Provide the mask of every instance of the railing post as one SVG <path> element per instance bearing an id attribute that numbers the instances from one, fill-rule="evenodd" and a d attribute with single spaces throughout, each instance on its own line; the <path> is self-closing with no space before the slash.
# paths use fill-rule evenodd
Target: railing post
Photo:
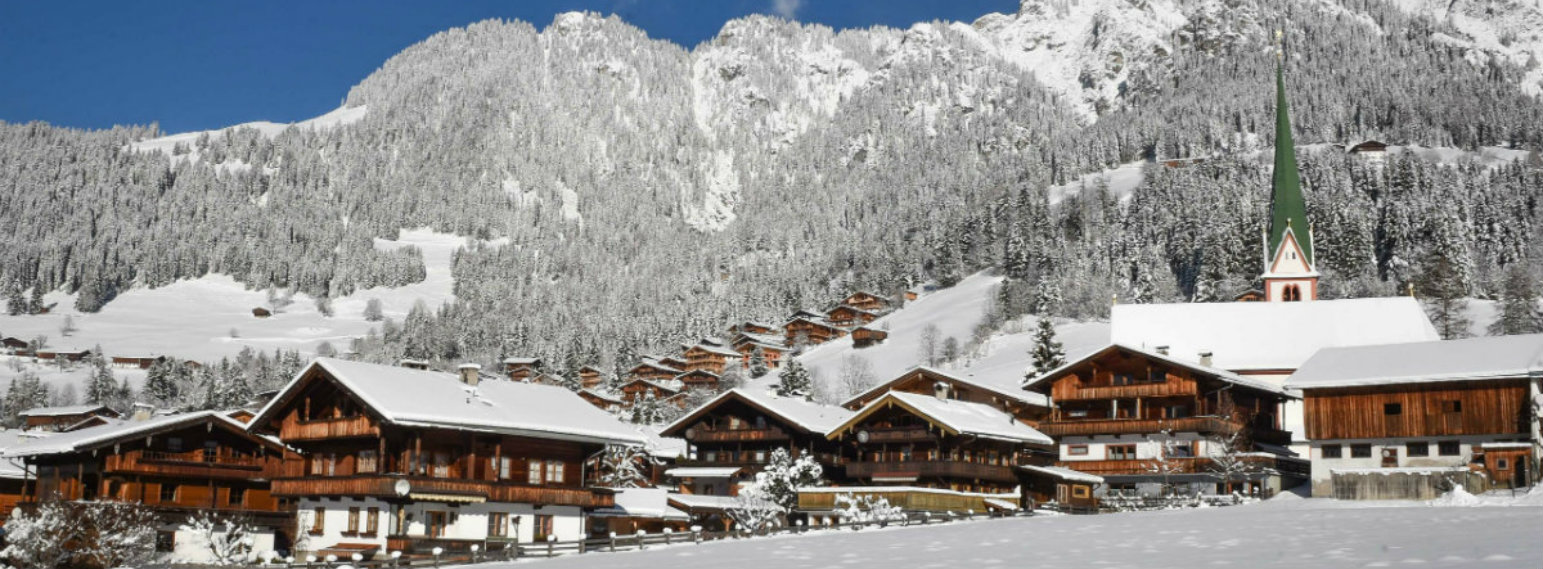
<path id="1" fill-rule="evenodd" d="M 694 525 L 689 528 L 692 534 L 692 539 L 694 544 L 700 544 L 702 536 L 701 537 L 702 526 L 698 525 Z"/>
<path id="2" fill-rule="evenodd" d="M 671 544 L 672 529 L 670 528 L 664 528 L 663 533 L 666 546 Z"/>
<path id="3" fill-rule="evenodd" d="M 639 550 L 643 550 L 647 548 L 646 547 L 644 540 L 646 534 L 646 530 L 639 529 L 636 533 L 637 545 Z"/>
<path id="4" fill-rule="evenodd" d="M 616 548 L 616 533 L 613 531 L 609 533 L 609 551 L 615 552 Z"/>
<path id="5" fill-rule="evenodd" d="M 547 557 L 552 557 L 555 555 L 553 550 L 557 539 L 557 536 L 555 534 L 547 536 Z"/>

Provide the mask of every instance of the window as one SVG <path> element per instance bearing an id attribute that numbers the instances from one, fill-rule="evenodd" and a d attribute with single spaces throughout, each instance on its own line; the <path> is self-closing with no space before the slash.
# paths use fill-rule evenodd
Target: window
<path id="1" fill-rule="evenodd" d="M 358 453 L 356 468 L 356 472 L 363 473 L 372 473 L 377 471 L 378 465 L 377 450 L 363 450 Z"/>
<path id="2" fill-rule="evenodd" d="M 1442 402 L 1442 413 L 1460 413 L 1462 410 L 1461 400 L 1447 400 Z"/>
<path id="3" fill-rule="evenodd" d="M 214 463 L 218 457 L 218 451 L 219 449 L 218 442 L 210 440 L 204 442 L 203 461 L 207 463 Z"/>
<path id="4" fill-rule="evenodd" d="M 1505 470 L 1509 469 L 1509 461 L 1505 458 L 1498 458 L 1496 462 L 1496 470 Z"/>
<path id="5" fill-rule="evenodd" d="M 325 512 L 325 508 L 318 507 L 314 509 L 313 514 L 310 535 L 322 535 L 324 532 Z"/>
<path id="6" fill-rule="evenodd" d="M 1438 444 L 1438 451 L 1440 456 L 1459 456 L 1461 453 L 1461 446 L 1459 441 L 1440 441 Z"/>
<path id="7" fill-rule="evenodd" d="M 1184 444 L 1178 444 L 1171 447 L 1172 448 L 1165 447 L 1165 452 L 1169 457 L 1186 458 L 1194 458 L 1194 450 L 1190 445 Z"/>
<path id="8" fill-rule="evenodd" d="M 175 502 L 177 498 L 178 485 L 175 484 L 163 483 L 160 487 L 159 497 L 161 502 Z"/>
<path id="9" fill-rule="evenodd" d="M 1106 447 L 1107 451 L 1107 459 L 1112 460 L 1132 460 L 1136 459 L 1136 445 L 1109 445 Z"/>
<path id="10" fill-rule="evenodd" d="M 1402 411 L 1402 407 L 1401 403 L 1384 403 L 1384 414 L 1390 416 L 1397 415 L 1401 415 Z"/>
<path id="11" fill-rule="evenodd" d="M 1077 485 L 1072 487 L 1072 497 L 1077 498 L 1084 499 L 1089 497 L 1090 493 L 1088 486 Z"/>
<path id="12" fill-rule="evenodd" d="M 1089 450 L 1087 445 L 1067 445 L 1067 454 L 1070 456 L 1085 456 L 1089 454 Z"/>
<path id="13" fill-rule="evenodd" d="M 358 533 L 360 518 L 360 509 L 357 507 L 348 508 L 347 527 L 346 533 L 351 535 Z"/>
<path id="14" fill-rule="evenodd" d="M 372 507 L 367 509 L 366 524 L 366 535 L 374 536 L 378 531 L 379 515 L 379 509 L 375 507 Z"/>
<path id="15" fill-rule="evenodd" d="M 542 471 L 543 461 L 536 459 L 529 459 L 528 464 L 528 484 L 541 484 L 543 480 Z"/>
<path id="16" fill-rule="evenodd" d="M 167 450 L 170 452 L 181 452 L 183 449 L 183 440 L 179 437 L 168 437 L 166 443 Z"/>
<path id="17" fill-rule="evenodd" d="M 1183 405 L 1174 405 L 1166 408 L 1167 418 L 1184 418 L 1190 416 L 1189 411 L 1187 406 Z"/>
<path id="18" fill-rule="evenodd" d="M 714 451 L 708 451 L 703 454 L 703 460 L 706 462 L 717 462 L 717 453 Z"/>
<path id="19" fill-rule="evenodd" d="M 1067 415 L 1071 418 L 1084 418 L 1088 417 L 1088 411 L 1084 409 L 1077 410 L 1069 410 Z"/>
<path id="20" fill-rule="evenodd" d="M 548 540 L 548 536 L 553 535 L 553 516 L 544 514 L 535 515 L 534 539 L 539 542 Z"/>
<path id="21" fill-rule="evenodd" d="M 488 518 L 489 522 L 487 535 L 490 537 L 505 537 L 507 534 L 507 524 L 508 514 L 495 512 L 489 514 Z"/>
<path id="22" fill-rule="evenodd" d="M 157 531 L 155 541 L 155 551 L 162 553 L 170 553 L 175 551 L 175 531 Z"/>
<path id="23" fill-rule="evenodd" d="M 508 479 L 512 478 L 512 457 L 503 456 L 498 459 L 498 475 L 499 479 Z"/>
<path id="24" fill-rule="evenodd" d="M 560 461 L 547 461 L 546 482 L 561 483 L 564 481 L 564 464 Z"/>
<path id="25" fill-rule="evenodd" d="M 755 451 L 755 462 L 762 463 L 766 462 L 766 455 L 765 451 Z"/>
<path id="26" fill-rule="evenodd" d="M 313 475 L 319 475 L 332 476 L 336 474 L 336 464 L 335 455 L 328 453 L 318 453 L 312 456 L 311 470 Z"/>
<path id="27" fill-rule="evenodd" d="M 1406 456 L 1411 457 L 1425 457 L 1429 456 L 1429 442 L 1410 442 L 1406 444 Z"/>
<path id="28" fill-rule="evenodd" d="M 1355 444 L 1351 446 L 1351 458 L 1370 458 L 1372 455 L 1371 444 Z"/>
<path id="29" fill-rule="evenodd" d="M 245 502 L 246 489 L 241 487 L 233 487 L 229 490 L 228 497 L 228 504 L 234 506 L 242 506 Z"/>
<path id="30" fill-rule="evenodd" d="M 1343 449 L 1341 445 L 1337 444 L 1322 445 L 1322 457 L 1326 459 L 1336 459 L 1343 458 Z"/>
<path id="31" fill-rule="evenodd" d="M 439 478 L 447 478 L 450 474 L 450 456 L 448 452 L 438 451 L 433 454 L 433 471 L 432 476 Z"/>

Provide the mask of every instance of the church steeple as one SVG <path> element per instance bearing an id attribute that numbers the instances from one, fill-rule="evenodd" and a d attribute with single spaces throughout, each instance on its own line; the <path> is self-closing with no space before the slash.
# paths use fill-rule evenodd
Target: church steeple
<path id="1" fill-rule="evenodd" d="M 1267 300 L 1311 300 L 1316 298 L 1317 273 L 1315 268 L 1311 226 L 1307 218 L 1295 153 L 1287 99 L 1284 84 L 1284 62 L 1283 51 L 1278 51 L 1276 82 L 1276 142 L 1273 168 L 1270 223 L 1264 240 L 1266 264 L 1263 277 Z M 1277 32 L 1277 42 L 1281 41 L 1281 33 Z"/>

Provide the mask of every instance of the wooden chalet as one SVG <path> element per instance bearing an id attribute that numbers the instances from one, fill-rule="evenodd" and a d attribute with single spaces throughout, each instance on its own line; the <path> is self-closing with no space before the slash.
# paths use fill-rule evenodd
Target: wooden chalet
<path id="1" fill-rule="evenodd" d="M 122 369 L 148 369 L 156 363 L 167 359 L 163 356 L 110 356 L 110 363 L 112 367 Z"/>
<path id="2" fill-rule="evenodd" d="M 640 398 L 649 397 L 662 401 L 668 400 L 677 401 L 679 405 L 684 403 L 677 397 L 683 392 L 683 387 L 672 379 L 659 381 L 641 378 L 636 378 L 622 385 L 619 389 L 621 393 L 619 397 L 629 405 L 635 404 Z"/>
<path id="3" fill-rule="evenodd" d="M 1024 509 L 1032 511 L 1040 504 L 1048 504 L 1063 512 L 1078 513 L 1096 513 L 1098 509 L 1097 489 L 1105 482 L 1102 477 L 1059 466 L 1027 464 L 1019 466 L 1020 490 Z"/>
<path id="4" fill-rule="evenodd" d="M 91 355 L 91 350 L 68 348 L 38 348 L 33 354 L 35 360 L 43 362 L 49 362 L 63 360 L 74 362 L 79 362 L 84 360 Z"/>
<path id="5" fill-rule="evenodd" d="M 747 321 L 729 328 L 730 333 L 735 335 L 744 334 L 767 335 L 774 335 L 778 333 L 778 329 L 775 325 L 767 323 L 754 321 Z"/>
<path id="6" fill-rule="evenodd" d="M 600 386 L 604 379 L 604 371 L 597 367 L 589 365 L 584 365 L 578 371 L 579 382 L 581 389 L 594 389 Z"/>
<path id="7" fill-rule="evenodd" d="M 593 389 L 580 389 L 577 393 L 579 397 L 597 408 L 608 411 L 614 408 L 619 408 L 626 405 L 626 401 L 614 395 L 601 391 Z"/>
<path id="8" fill-rule="evenodd" d="M 1539 418 L 1530 401 L 1543 387 L 1543 335 L 1518 335 L 1442 341 L 1324 349 L 1288 379 L 1288 386 L 1303 391 L 1307 435 L 1311 448 L 1313 495 L 1351 499 L 1382 498 L 1427 499 L 1440 494 L 1451 479 L 1464 482 L 1474 494 L 1492 488 L 1520 488 L 1538 483 Z M 1472 472 L 1478 476 L 1452 474 L 1453 470 Z M 1390 480 L 1389 472 L 1402 475 Z"/>
<path id="9" fill-rule="evenodd" d="M 629 379 L 634 380 L 640 379 L 654 381 L 670 380 L 686 371 L 676 366 L 667 365 L 659 359 L 646 356 L 642 361 L 627 372 Z"/>
<path id="10" fill-rule="evenodd" d="M 879 317 L 879 313 L 859 308 L 846 304 L 842 304 L 830 310 L 826 315 L 826 319 L 831 325 L 844 328 L 851 328 L 871 323 Z"/>
<path id="11" fill-rule="evenodd" d="M 62 431 L 91 417 L 101 417 L 111 419 L 119 418 L 121 414 L 105 405 L 86 404 L 70 406 L 36 408 L 23 411 L 19 414 L 25 429 L 31 430 Z"/>
<path id="12" fill-rule="evenodd" d="M 858 291 L 851 294 L 840 302 L 840 306 L 848 306 L 863 311 L 874 313 L 881 313 L 890 309 L 890 300 L 883 296 L 869 292 L 863 291 Z"/>
<path id="13" fill-rule="evenodd" d="M 1307 477 L 1307 463 L 1286 448 L 1291 434 L 1280 429 L 1280 408 L 1293 397 L 1274 384 L 1122 344 L 1114 344 L 1030 380 L 1024 389 L 1052 396 L 1053 406 L 1049 416 L 1039 421 L 1039 429 L 1059 441 L 1057 465 L 1105 478 L 1108 488 L 1126 493 L 1159 494 L 1180 486 L 1185 494 L 1239 491 L 1268 495 L 1297 485 Z M 1223 481 L 1213 472 L 1217 457 L 1244 459 L 1258 467 L 1239 479 Z M 1224 449 L 1224 441 L 1235 446 Z"/>
<path id="14" fill-rule="evenodd" d="M 811 315 L 800 313 L 789 320 L 784 326 L 786 346 L 797 346 L 801 344 L 808 346 L 818 345 L 844 336 L 847 332 L 840 327 L 833 324 L 822 315 Z"/>
<path id="15" fill-rule="evenodd" d="M 782 336 L 772 336 L 759 334 L 741 333 L 733 340 L 732 345 L 735 350 L 741 354 L 742 360 L 747 367 L 751 364 L 756 351 L 760 350 L 766 366 L 770 369 L 778 368 L 788 349 Z"/>
<path id="16" fill-rule="evenodd" d="M 248 433 L 243 425 L 213 410 L 122 421 L 37 438 L 6 449 L 6 456 L 25 461 L 29 478 L 21 505 L 53 500 L 76 501 L 108 500 L 143 503 L 156 511 L 164 525 L 157 538 L 157 549 L 178 561 L 208 562 L 206 548 L 191 531 L 181 527 L 191 513 L 211 511 L 250 518 L 258 530 L 254 551 L 288 550 L 295 541 L 293 504 L 272 494 L 269 480 L 278 475 L 285 460 L 297 460 L 299 456 L 273 440 Z"/>
<path id="17" fill-rule="evenodd" d="M 856 348 L 864 348 L 884 342 L 888 336 L 888 332 L 883 330 L 864 326 L 856 328 L 852 333 L 853 346 Z"/>
<path id="18" fill-rule="evenodd" d="M 539 358 L 525 357 L 510 357 L 503 360 L 504 372 L 512 381 L 526 381 L 540 374 L 542 367 L 542 360 Z"/>
<path id="19" fill-rule="evenodd" d="M 1019 421 L 1033 426 L 1050 414 L 1050 400 L 1043 394 L 995 385 L 955 375 L 931 367 L 919 366 L 911 369 L 891 380 L 877 385 L 842 402 L 842 406 L 855 411 L 880 398 L 885 394 L 892 391 L 934 396 L 945 399 L 958 400 L 989 405 L 1007 413 Z"/>
<path id="20" fill-rule="evenodd" d="M 0 353 L 4 353 L 10 355 L 24 355 L 29 351 L 30 343 L 15 337 L 5 337 L 0 339 Z"/>
<path id="21" fill-rule="evenodd" d="M 688 481 L 680 489 L 685 492 L 731 495 L 736 492 L 737 482 L 761 470 L 774 448 L 783 448 L 795 457 L 810 453 L 827 469 L 827 478 L 839 478 L 834 445 L 824 435 L 851 414 L 840 407 L 816 403 L 799 398 L 779 397 L 757 389 L 737 388 L 723 393 L 660 430 L 660 436 L 685 438 L 694 458 L 679 460 L 670 476 Z"/>
<path id="22" fill-rule="evenodd" d="M 682 370 L 687 372 L 698 371 L 706 371 L 721 376 L 730 365 L 743 365 L 743 354 L 727 346 L 711 344 L 704 342 L 688 347 L 683 351 L 682 356 L 685 362 Z"/>
<path id="23" fill-rule="evenodd" d="M 260 307 L 256 307 L 251 310 L 252 315 L 256 318 L 268 318 L 272 316 L 272 311 L 266 308 Z"/>
<path id="24" fill-rule="evenodd" d="M 695 370 L 693 371 L 688 371 L 676 377 L 675 380 L 683 386 L 683 389 L 714 391 L 718 390 L 722 378 L 719 374 L 706 370 Z"/>
<path id="25" fill-rule="evenodd" d="M 544 542 L 549 536 L 566 541 L 583 537 L 586 512 L 615 505 L 610 491 L 585 487 L 582 463 L 609 444 L 643 445 L 644 437 L 566 389 L 524 382 L 482 381 L 476 373 L 447 374 L 323 358 L 308 364 L 250 424 L 252 432 L 272 435 L 305 453 L 305 458 L 287 460 L 273 482 L 274 495 L 297 501 L 299 529 L 307 534 L 312 551 L 344 547 L 374 555 L 397 550 L 413 556 L 436 548 L 463 553 L 475 544 L 491 554 L 511 542 Z"/>
<path id="26" fill-rule="evenodd" d="M 1017 467 L 1022 464 L 1049 464 L 1054 442 L 1044 434 L 992 405 L 889 390 L 871 401 L 827 434 L 829 440 L 839 442 L 845 476 L 856 484 L 874 486 L 894 485 L 984 493 L 1013 493 L 1018 486 L 1020 477 Z"/>

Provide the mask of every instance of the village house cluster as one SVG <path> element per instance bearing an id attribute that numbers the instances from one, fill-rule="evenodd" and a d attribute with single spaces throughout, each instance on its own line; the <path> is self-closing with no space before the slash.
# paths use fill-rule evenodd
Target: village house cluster
<path id="1" fill-rule="evenodd" d="M 142 406 L 126 417 L 100 406 L 29 410 L 26 431 L 6 431 L 0 463 L 0 516 L 47 501 L 110 500 L 145 504 L 161 517 L 157 548 L 184 562 L 207 559 L 185 525 L 189 515 L 205 511 L 240 516 L 257 529 L 253 551 L 346 558 L 457 552 L 646 530 L 734 527 L 739 491 L 781 453 L 820 464 L 826 486 L 799 489 L 794 513 L 817 523 L 831 516 L 842 493 L 878 496 L 907 512 L 1016 512 L 1046 505 L 1070 512 L 1098 512 L 1101 502 L 1140 496 L 1267 496 L 1308 483 L 1313 495 L 1345 499 L 1430 498 L 1459 484 L 1473 492 L 1535 484 L 1543 442 L 1543 334 L 1442 341 L 1413 297 L 1320 300 L 1314 246 L 1296 168 L 1284 91 L 1278 86 L 1278 143 L 1261 289 L 1230 303 L 1117 305 L 1111 310 L 1111 343 L 1008 389 L 929 367 L 916 367 L 833 406 L 752 387 L 729 388 L 657 430 L 624 423 L 605 409 L 647 397 L 673 400 L 692 387 L 715 389 L 732 368 L 782 367 L 796 348 L 852 335 L 855 348 L 885 340 L 886 331 L 872 326 L 892 305 L 881 295 L 857 292 L 825 312 L 799 311 L 779 328 L 754 322 L 735 326 L 731 341 L 708 338 L 635 365 L 617 396 L 600 390 L 602 369 L 581 368 L 578 391 L 558 386 L 532 357 L 506 359 L 501 374 L 485 375 L 475 363 L 444 373 L 412 360 L 393 366 L 327 358 L 314 359 L 283 388 L 244 410 L 163 414 Z M 642 474 L 628 484 L 604 484 L 606 460 L 617 449 L 639 449 L 625 458 Z"/>

